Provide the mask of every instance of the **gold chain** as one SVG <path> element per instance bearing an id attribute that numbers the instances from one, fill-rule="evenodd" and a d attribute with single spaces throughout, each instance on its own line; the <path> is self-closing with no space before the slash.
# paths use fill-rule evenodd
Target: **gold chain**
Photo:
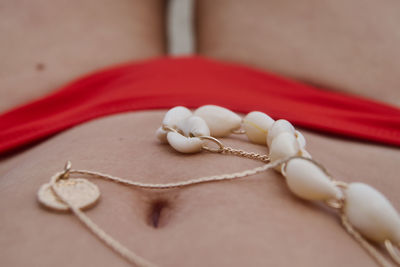
<path id="1" fill-rule="evenodd" d="M 263 155 L 252 152 L 246 152 L 246 151 L 225 146 L 220 153 L 225 154 L 229 154 L 247 158 L 261 161 L 266 163 L 270 161 L 270 157 L 267 155 Z"/>
<path id="2" fill-rule="evenodd" d="M 202 149 L 211 152 L 215 153 L 228 154 L 242 157 L 261 161 L 265 163 L 269 163 L 271 158 L 267 155 L 263 155 L 256 153 L 252 152 L 248 152 L 240 149 L 236 149 L 231 147 L 226 146 L 219 140 L 218 139 L 211 136 L 198 136 L 199 139 L 210 141 L 215 143 L 218 147 L 216 148 L 212 148 L 206 145 L 203 146 Z"/>

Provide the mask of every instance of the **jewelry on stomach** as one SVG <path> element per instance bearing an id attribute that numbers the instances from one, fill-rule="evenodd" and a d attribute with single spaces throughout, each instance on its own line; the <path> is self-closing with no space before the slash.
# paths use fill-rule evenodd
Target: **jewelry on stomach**
<path id="1" fill-rule="evenodd" d="M 38 192 L 38 199 L 41 204 L 50 209 L 61 211 L 71 211 L 101 240 L 112 249 L 131 263 L 137 266 L 147 267 L 156 265 L 137 255 L 107 234 L 84 213 L 83 209 L 93 207 L 101 195 L 97 186 L 82 177 L 101 178 L 125 185 L 150 189 L 164 189 L 191 186 L 202 183 L 243 178 L 272 169 L 282 174 L 291 192 L 300 198 L 312 201 L 319 201 L 336 210 L 346 231 L 360 244 L 380 266 L 392 266 L 391 262 L 384 257 L 382 252 L 369 242 L 374 242 L 385 247 L 393 263 L 400 266 L 400 216 L 385 196 L 367 184 L 356 182 L 350 184 L 333 179 L 324 167 L 313 159 L 306 149 L 305 137 L 286 120 L 279 120 L 275 121 L 267 115 L 257 111 L 249 113 L 243 118 L 229 110 L 215 105 L 207 105 L 199 108 L 193 112 L 186 108 L 180 106 L 170 109 L 164 117 L 162 124 L 156 131 L 156 135 L 160 142 L 169 144 L 176 150 L 182 153 L 195 153 L 206 151 L 211 153 L 228 154 L 264 162 L 262 166 L 240 172 L 203 177 L 179 182 L 160 184 L 142 183 L 92 171 L 71 169 L 71 163 L 67 162 L 64 171 L 57 173 L 51 178 L 49 183 L 43 185 Z M 269 149 L 269 155 L 262 155 L 225 146 L 217 137 L 225 137 L 231 134 L 246 134 L 250 142 L 262 145 L 267 145 Z M 76 175 L 80 178 L 71 178 Z"/>

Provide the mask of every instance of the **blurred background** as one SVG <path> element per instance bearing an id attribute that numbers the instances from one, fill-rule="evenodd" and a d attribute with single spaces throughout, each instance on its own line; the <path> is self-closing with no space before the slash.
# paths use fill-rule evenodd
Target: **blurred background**
<path id="1" fill-rule="evenodd" d="M 193 13 L 194 4 L 194 0 L 171 0 L 167 10 L 168 14 L 167 18 L 168 22 L 168 34 L 169 38 L 168 43 L 168 49 L 169 53 L 174 55 L 189 54 L 194 53 Z"/>

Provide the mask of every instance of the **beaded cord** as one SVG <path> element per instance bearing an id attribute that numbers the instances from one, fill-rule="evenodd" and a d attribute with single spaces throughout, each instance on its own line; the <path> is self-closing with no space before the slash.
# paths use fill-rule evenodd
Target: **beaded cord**
<path id="1" fill-rule="evenodd" d="M 359 183 L 346 183 L 334 180 L 323 166 L 313 159 L 305 149 L 305 139 L 289 122 L 282 120 L 274 121 L 265 114 L 258 112 L 252 112 L 242 119 L 231 111 L 217 106 L 208 105 L 199 108 L 194 113 L 183 107 L 177 107 L 168 111 L 164 118 L 162 125 L 157 131 L 157 137 L 161 142 L 168 143 L 177 150 L 183 153 L 194 153 L 205 151 L 242 157 L 263 162 L 262 166 L 234 173 L 203 177 L 173 183 L 157 184 L 137 182 L 94 171 L 70 169 L 72 164 L 68 161 L 63 171 L 55 174 L 50 181 L 51 192 L 56 197 L 50 201 L 59 201 L 74 213 L 83 224 L 108 246 L 132 264 L 139 266 L 147 267 L 156 265 L 144 259 L 127 248 L 107 234 L 84 213 L 75 198 L 79 199 L 79 195 L 68 195 L 59 188 L 63 181 L 71 180 L 73 176 L 104 179 L 125 185 L 149 189 L 158 189 L 181 188 L 198 184 L 243 178 L 272 169 L 282 174 L 285 178 L 290 190 L 298 197 L 314 201 L 321 201 L 337 211 L 344 228 L 367 252 L 380 266 L 392 266 L 392 263 L 385 258 L 380 250 L 370 243 L 367 239 L 378 241 L 385 247 L 393 263 L 400 266 L 400 258 L 395 233 L 390 233 L 382 238 L 381 232 L 392 229 L 400 217 L 383 195 L 367 185 Z M 246 134 L 251 142 L 268 145 L 270 151 L 268 156 L 226 146 L 212 134 L 217 132 L 218 137 L 224 137 L 230 134 Z M 379 204 L 381 209 L 386 213 L 377 213 L 377 216 L 384 215 L 390 219 L 379 221 L 381 225 L 357 229 L 353 222 L 358 223 L 358 218 L 354 217 L 353 208 L 361 209 L 368 215 L 372 214 L 377 211 L 370 210 L 364 205 L 365 199 L 364 195 Z M 48 199 L 43 199 L 39 194 L 39 200 L 43 204 L 49 206 Z M 211 142 L 216 145 L 210 147 Z M 400 232 L 399 228 L 394 229 Z"/>

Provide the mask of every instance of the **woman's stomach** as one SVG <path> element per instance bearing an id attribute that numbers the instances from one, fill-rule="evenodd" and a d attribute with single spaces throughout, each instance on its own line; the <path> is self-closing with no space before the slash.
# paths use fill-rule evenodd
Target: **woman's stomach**
<path id="1" fill-rule="evenodd" d="M 237 180 L 202 184 L 185 188 L 162 190 L 144 190 L 94 178 L 89 179 L 100 187 L 101 199 L 96 206 L 87 211 L 87 215 L 112 236 L 133 251 L 148 260 L 161 266 L 290 266 L 375 266 L 374 262 L 368 255 L 344 230 L 332 212 L 291 195 L 282 177 L 273 171 L 267 172 Z M 167 145 L 160 144 L 155 136 L 155 131 L 160 125 L 165 111 L 140 111 L 109 116 L 82 124 L 48 139 L 23 152 L 2 160 L 0 164 L 0 190 L 2 198 L 0 209 L 2 213 L 0 232 L 3 248 L 0 254 L 3 263 L 8 266 L 45 266 L 53 264 L 64 266 L 124 266 L 128 264 L 93 235 L 70 214 L 57 213 L 44 209 L 36 200 L 36 192 L 43 183 L 47 183 L 52 175 L 62 169 L 66 161 L 70 159 L 73 168 L 97 171 L 135 181 L 150 183 L 165 183 L 191 179 L 204 176 L 235 172 L 259 166 L 263 163 L 239 157 L 203 152 L 195 154 L 180 154 Z M 397 176 L 400 152 L 397 148 L 365 143 L 303 131 L 307 140 L 307 149 L 315 159 L 323 164 L 336 179 L 347 181 L 360 181 L 370 184 L 385 194 L 398 210 L 400 181 Z M 269 153 L 266 147 L 249 143 L 243 136 L 235 135 L 221 140 L 226 144 L 233 147 L 264 154 Z"/>

